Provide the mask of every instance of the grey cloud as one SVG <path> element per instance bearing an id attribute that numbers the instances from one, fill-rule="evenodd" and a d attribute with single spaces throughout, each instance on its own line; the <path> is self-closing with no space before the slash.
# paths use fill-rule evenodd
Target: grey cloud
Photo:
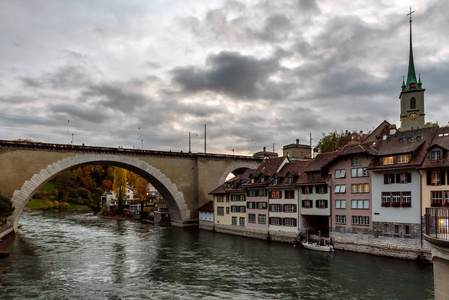
<path id="1" fill-rule="evenodd" d="M 126 113 L 132 112 L 142 107 L 148 102 L 148 98 L 140 93 L 129 91 L 119 86 L 109 83 L 111 84 L 104 84 L 92 85 L 86 90 L 82 93 L 82 97 L 89 98 L 96 98 L 99 100 L 97 102 L 102 106 L 114 110 L 119 110 Z"/>
<path id="2" fill-rule="evenodd" d="M 42 87 L 42 83 L 38 80 L 34 78 L 30 77 L 22 77 L 20 78 L 19 78 L 24 86 L 27 87 L 34 88 L 38 88 Z"/>
<path id="3" fill-rule="evenodd" d="M 104 111 L 96 109 L 93 109 L 93 107 L 85 106 L 81 106 L 78 104 L 58 104 L 50 106 L 50 111 L 58 115 L 66 117 L 68 119 L 76 119 L 86 121 L 93 123 L 100 123 L 107 120 L 110 116 Z"/>
<path id="4" fill-rule="evenodd" d="M 170 72 L 173 76 L 173 81 L 179 84 L 188 92 L 196 92 L 206 90 L 225 93 L 234 97 L 250 99 L 264 96 L 267 92 L 263 85 L 269 82 L 268 76 L 279 68 L 278 62 L 270 59 L 258 59 L 248 56 L 243 56 L 239 53 L 223 51 L 217 55 L 212 55 L 208 57 L 207 62 L 208 68 L 205 70 L 192 67 L 176 68 Z"/>

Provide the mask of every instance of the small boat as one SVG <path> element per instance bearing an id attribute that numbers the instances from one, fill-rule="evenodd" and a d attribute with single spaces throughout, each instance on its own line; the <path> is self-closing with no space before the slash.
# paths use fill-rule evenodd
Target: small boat
<path id="1" fill-rule="evenodd" d="M 306 242 L 301 242 L 304 248 L 317 251 L 326 252 L 334 252 L 334 249 L 332 245 L 326 245 L 326 241 L 325 240 L 324 245 L 320 245 L 317 243 L 310 243 L 308 240 L 308 229 L 307 232 L 307 238 Z M 321 242 L 321 233 L 319 230 L 319 239 Z"/>
<path id="2" fill-rule="evenodd" d="M 317 251 L 328 252 L 334 252 L 334 249 L 332 245 L 318 245 L 317 243 L 301 242 L 304 248 Z"/>

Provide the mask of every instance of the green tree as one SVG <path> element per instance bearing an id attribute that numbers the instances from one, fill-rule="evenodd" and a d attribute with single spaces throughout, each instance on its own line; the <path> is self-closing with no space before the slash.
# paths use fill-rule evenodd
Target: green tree
<path id="1" fill-rule="evenodd" d="M 15 209 L 10 200 L 10 199 L 1 195 L 0 196 L 0 222 L 5 223 L 7 222 L 7 218 L 13 214 Z"/>
<path id="2" fill-rule="evenodd" d="M 68 197 L 70 192 L 78 187 L 78 186 L 72 172 L 68 171 L 64 171 L 56 177 L 54 178 L 52 182 L 58 191 L 58 200 L 65 202 L 67 202 Z"/>
<path id="3" fill-rule="evenodd" d="M 437 127 L 438 125 L 438 123 L 430 122 L 426 122 L 424 126 L 425 127 Z"/>
<path id="4" fill-rule="evenodd" d="M 323 136 L 319 142 L 316 147 L 320 153 L 321 153 L 331 152 L 336 150 L 339 148 L 344 146 L 349 143 L 350 139 L 349 135 L 342 132 L 340 132 L 335 131 L 327 134 L 323 133 Z"/>
<path id="5" fill-rule="evenodd" d="M 126 170 L 115 166 L 114 170 L 114 174 L 113 189 L 116 195 L 118 203 L 117 209 L 117 213 L 119 214 L 123 214 L 123 200 L 126 199 Z"/>

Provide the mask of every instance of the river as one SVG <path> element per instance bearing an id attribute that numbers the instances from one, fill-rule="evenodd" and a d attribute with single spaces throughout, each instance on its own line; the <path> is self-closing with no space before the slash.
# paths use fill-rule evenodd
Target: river
<path id="1" fill-rule="evenodd" d="M 292 245 L 227 235 L 191 228 L 162 227 L 122 220 L 115 220 L 98 218 L 89 213 L 74 212 L 58 213 L 41 212 L 25 214 L 19 221 L 23 226 L 9 248 L 10 256 L 0 260 L 0 299 L 177 299 L 398 299 L 433 299 L 433 276 L 432 265 L 340 251 L 333 254 L 312 252 Z"/>

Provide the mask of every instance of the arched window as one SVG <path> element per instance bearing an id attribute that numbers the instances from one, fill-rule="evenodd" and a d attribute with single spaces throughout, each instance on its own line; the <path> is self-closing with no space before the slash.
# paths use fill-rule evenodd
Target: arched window
<path id="1" fill-rule="evenodd" d="M 416 100 L 413 96 L 410 100 L 410 109 L 416 109 Z"/>

